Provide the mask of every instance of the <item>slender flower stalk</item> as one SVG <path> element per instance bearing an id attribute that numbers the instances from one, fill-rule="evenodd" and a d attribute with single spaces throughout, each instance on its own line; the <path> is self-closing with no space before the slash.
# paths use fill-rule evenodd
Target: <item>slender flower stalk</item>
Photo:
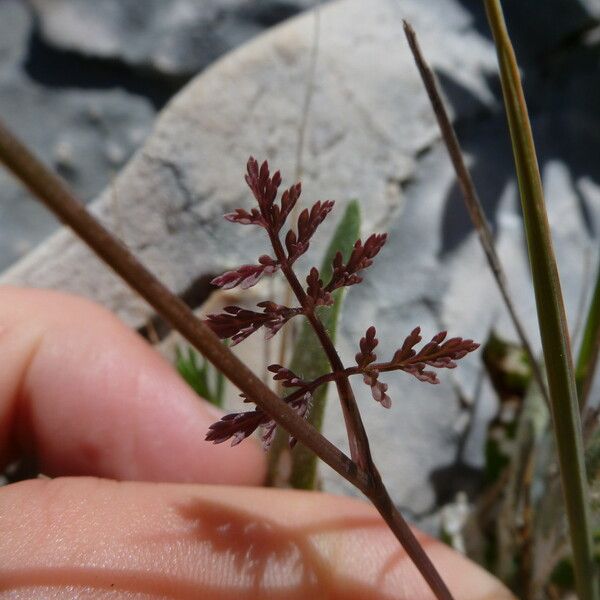
<path id="1" fill-rule="evenodd" d="M 409 23 L 404 20 L 404 32 L 440 129 L 443 140 L 454 168 L 459 186 L 470 218 L 477 233 L 489 266 L 514 327 L 529 361 L 534 376 L 548 406 L 550 402 L 546 382 L 539 364 L 509 291 L 506 274 L 496 250 L 491 229 L 486 218 L 483 207 L 473 180 L 464 160 L 459 141 L 439 90 L 434 73 L 427 63 L 422 53 L 415 31 Z"/>

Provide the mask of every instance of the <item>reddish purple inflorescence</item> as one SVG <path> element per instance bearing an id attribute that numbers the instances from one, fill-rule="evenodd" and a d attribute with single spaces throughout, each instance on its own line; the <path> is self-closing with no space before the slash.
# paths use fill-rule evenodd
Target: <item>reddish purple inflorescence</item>
<path id="1" fill-rule="evenodd" d="M 331 278 L 327 283 L 323 282 L 317 268 L 313 267 L 306 278 L 307 287 L 304 291 L 292 271 L 292 264 L 308 250 L 312 236 L 333 208 L 334 201 L 317 201 L 312 208 L 301 210 L 295 230 L 289 229 L 281 242 L 280 232 L 301 195 L 301 184 L 297 183 L 284 191 L 278 205 L 276 201 L 281 179 L 279 170 L 271 176 L 266 160 L 260 166 L 252 156 L 248 161 L 245 179 L 259 206 L 248 211 L 240 208 L 224 216 L 228 221 L 244 225 L 256 225 L 266 229 L 275 257 L 263 254 L 256 264 L 243 265 L 216 278 L 211 283 L 226 290 L 238 286 L 243 289 L 253 286 L 264 276 L 283 270 L 301 306 L 289 307 L 269 301 L 259 303 L 260 312 L 229 305 L 219 314 L 208 315 L 206 323 L 221 339 L 231 339 L 232 344 L 238 344 L 263 326 L 268 338 L 276 334 L 282 326 L 295 316 L 306 315 L 315 318 L 314 308 L 333 304 L 332 294 L 335 290 L 362 282 L 360 272 L 370 266 L 386 241 L 386 234 L 373 234 L 364 241 L 357 240 L 346 262 L 340 251 L 333 258 Z M 479 346 L 471 340 L 459 338 L 446 339 L 446 332 L 438 333 L 418 351 L 414 347 L 421 341 L 420 328 L 414 328 L 389 362 L 376 362 L 375 348 L 378 344 L 375 327 L 371 326 L 360 341 L 360 350 L 356 355 L 356 366 L 336 371 L 307 382 L 282 365 L 274 364 L 267 368 L 283 386 L 294 390 L 282 399 L 304 419 L 308 416 L 314 392 L 318 387 L 339 377 L 362 375 L 364 383 L 370 387 L 373 398 L 388 409 L 391 405 L 387 384 L 379 382 L 381 372 L 402 370 L 427 383 L 438 383 L 437 374 L 425 368 L 454 368 L 458 360 Z M 268 447 L 274 438 L 276 422 L 259 408 L 255 410 L 227 415 L 210 427 L 206 439 L 218 443 L 231 439 L 234 446 L 261 427 L 264 447 Z M 251 398 L 244 397 L 244 402 L 252 402 Z M 292 438 L 289 445 L 294 446 L 296 440 Z"/>

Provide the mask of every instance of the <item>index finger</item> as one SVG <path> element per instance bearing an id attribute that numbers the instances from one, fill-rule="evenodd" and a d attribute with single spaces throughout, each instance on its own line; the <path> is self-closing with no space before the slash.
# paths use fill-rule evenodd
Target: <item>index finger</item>
<path id="1" fill-rule="evenodd" d="M 252 439 L 236 448 L 214 445 L 204 441 L 208 426 L 220 417 L 218 411 L 201 400 L 153 349 L 106 310 L 84 299 L 49 291 L 3 287 L 0 291 L 0 462 L 4 464 L 13 456 L 33 455 L 43 473 L 50 475 L 88 475 L 131 480 L 241 484 L 261 484 L 265 470 L 265 460 L 261 449 Z"/>

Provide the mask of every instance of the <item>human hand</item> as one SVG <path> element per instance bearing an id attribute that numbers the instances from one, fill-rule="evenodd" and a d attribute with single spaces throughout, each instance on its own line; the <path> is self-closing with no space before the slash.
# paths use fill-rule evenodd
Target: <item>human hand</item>
<path id="1" fill-rule="evenodd" d="M 3 465 L 18 456 L 33 456 L 42 472 L 56 479 L 36 479 L 0 488 L 0 596 L 15 598 L 184 598 L 227 599 L 310 598 L 413 600 L 433 598 L 425 583 L 374 509 L 366 503 L 324 494 L 256 488 L 266 475 L 263 451 L 250 439 L 234 449 L 204 442 L 207 427 L 218 418 L 213 408 L 201 402 L 163 359 L 110 313 L 82 299 L 46 291 L 4 288 L 0 289 L 0 459 Z M 442 544 L 419 533 L 420 540 L 458 600 L 504 600 L 512 597 L 494 578 Z"/>

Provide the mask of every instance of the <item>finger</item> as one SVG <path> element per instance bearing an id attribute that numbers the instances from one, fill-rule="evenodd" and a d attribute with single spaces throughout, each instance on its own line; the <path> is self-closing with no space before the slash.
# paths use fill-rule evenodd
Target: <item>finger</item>
<path id="1" fill-rule="evenodd" d="M 263 480 L 265 465 L 263 453 L 252 440 L 232 449 L 225 445 L 217 446 L 203 441 L 209 425 L 220 417 L 219 413 L 198 397 L 154 350 L 107 311 L 83 299 L 47 291 L 1 288 L 0 294 L 0 460 L 4 463 L 14 455 L 33 454 L 43 473 L 50 475 L 90 475 L 131 480 L 258 484 Z"/>
<path id="2" fill-rule="evenodd" d="M 0 493 L 0 514 L 3 521 L 0 539 L 0 580 L 5 591 L 18 591 L 26 598 L 117 597 L 235 599 L 282 599 L 330 598 L 348 600 L 432 600 L 431 592 L 374 509 L 360 501 L 315 493 L 247 488 L 118 482 L 85 478 L 37 480 L 10 485 Z M 458 600 L 508 600 L 513 597 L 494 578 L 442 544 L 420 534 L 419 539 Z"/>

